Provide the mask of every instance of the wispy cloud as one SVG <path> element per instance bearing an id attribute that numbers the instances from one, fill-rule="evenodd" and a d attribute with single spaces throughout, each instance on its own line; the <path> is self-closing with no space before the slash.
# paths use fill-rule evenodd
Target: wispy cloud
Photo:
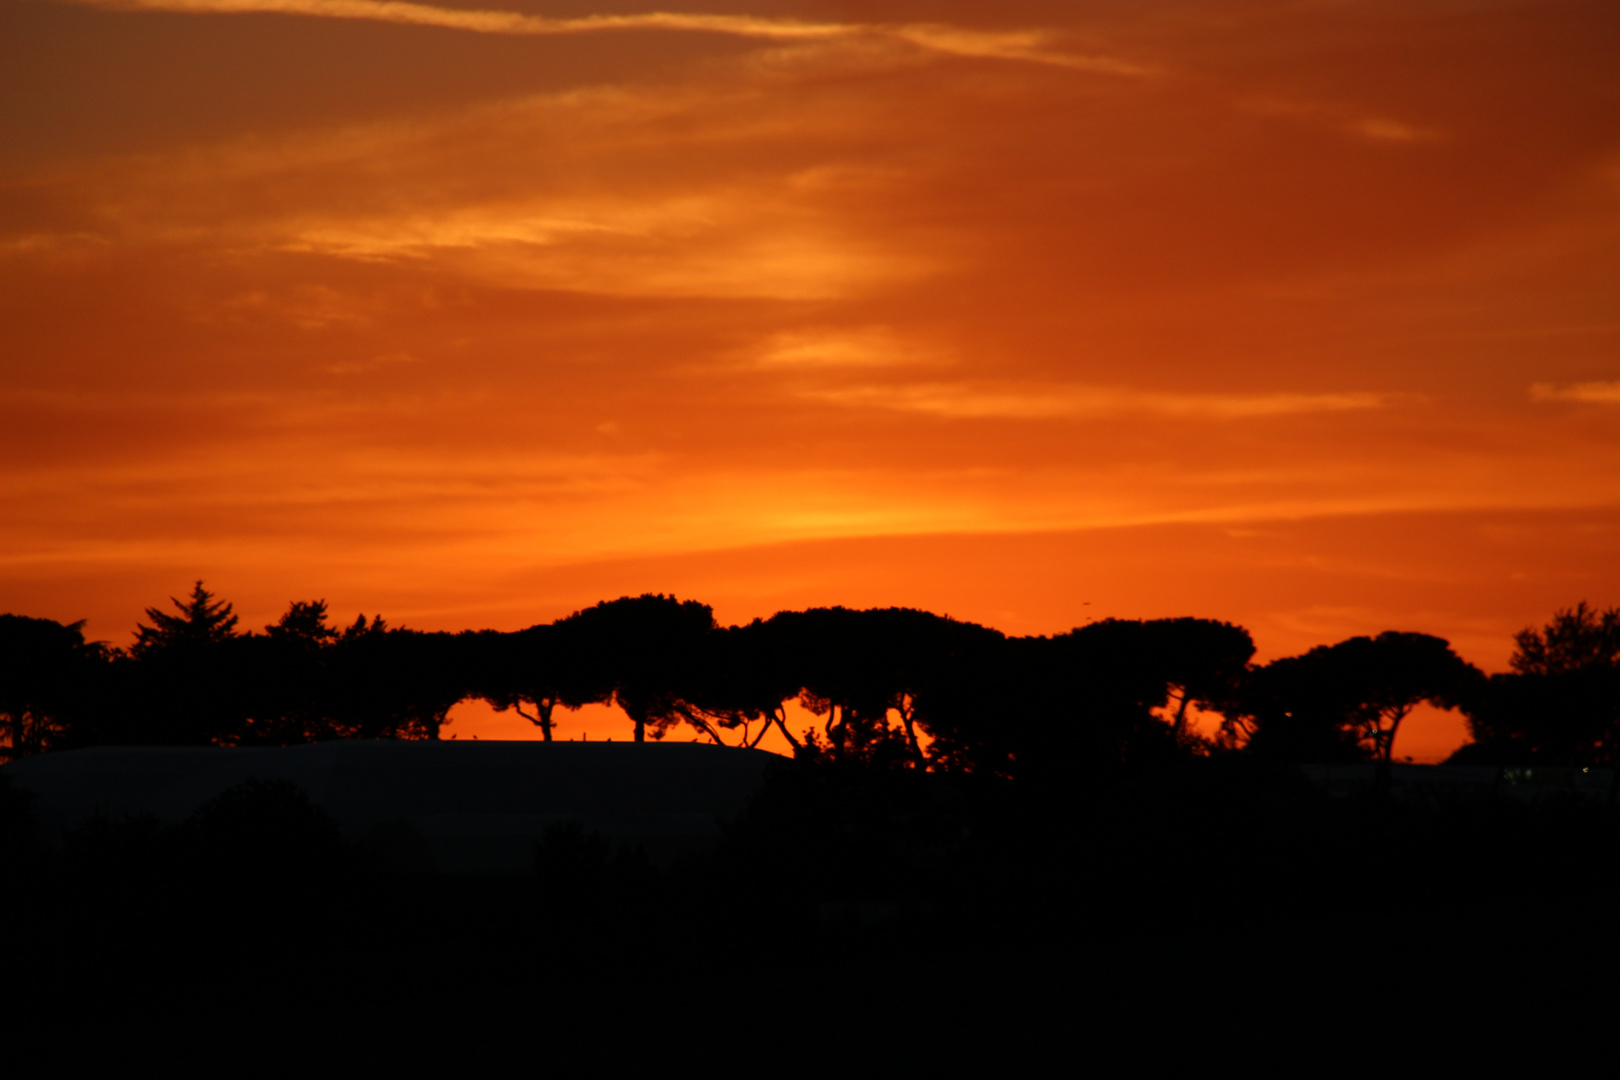
<path id="1" fill-rule="evenodd" d="M 1586 382 L 1563 386 L 1539 382 L 1530 387 L 1530 396 L 1533 401 L 1544 402 L 1560 401 L 1593 404 L 1605 404 L 1620 405 L 1620 380 Z"/>
<path id="2" fill-rule="evenodd" d="M 940 257 L 865 228 L 848 212 L 891 191 L 903 178 L 848 168 L 726 169 L 726 159 L 703 156 L 717 144 L 775 146 L 824 136 L 823 126 L 868 123 L 848 109 L 825 109 L 803 122 L 800 112 L 728 82 L 705 87 L 607 88 L 540 95 L 485 104 L 440 115 L 240 140 L 125 160 L 115 176 L 105 169 L 86 170 L 75 191 L 88 224 L 110 237 L 94 250 L 154 243 L 172 248 L 224 247 L 238 256 L 299 254 L 377 266 L 393 264 L 506 287 L 632 296 L 826 299 L 934 274 Z M 301 324 L 332 324 L 328 305 L 304 303 L 285 313 Z M 697 163 L 671 179 L 652 166 L 679 147 Z M 40 258 L 51 249 L 32 235 L 11 257 Z"/>
<path id="3" fill-rule="evenodd" d="M 113 9 L 213 14 L 268 13 L 437 27 L 477 33 L 528 36 L 552 36 L 642 30 L 708 33 L 780 41 L 810 41 L 859 36 L 879 36 L 899 40 L 926 51 L 949 55 L 1035 63 L 1119 75 L 1145 75 L 1154 69 L 1111 56 L 1070 54 L 1058 47 L 1057 35 L 1045 30 L 984 31 L 937 24 L 894 25 L 805 21 L 744 15 L 673 12 L 606 14 L 558 18 L 507 11 L 457 9 L 400 0 L 79 0 L 91 6 Z"/>
<path id="4" fill-rule="evenodd" d="M 752 190 L 731 203 L 705 195 L 683 196 L 637 206 L 619 198 L 561 200 L 567 206 L 473 208 L 440 214 L 366 221 L 336 220 L 308 223 L 275 245 L 282 250 L 366 261 L 424 260 L 458 275 L 507 287 L 561 289 L 614 295 L 764 297 L 783 299 L 822 299 L 929 272 L 925 262 L 842 233 L 835 225 L 800 220 L 772 191 Z"/>
<path id="5" fill-rule="evenodd" d="M 407 352 L 397 351 L 371 357 L 367 359 L 347 360 L 326 366 L 320 369 L 331 375 L 349 375 L 362 374 L 404 364 L 416 364 L 420 362 L 419 358 Z"/>
<path id="6" fill-rule="evenodd" d="M 904 340 L 887 327 L 793 331 L 774 334 L 748 365 L 762 370 L 805 371 L 894 367 L 938 361 L 939 357 L 914 343 Z"/>
<path id="7" fill-rule="evenodd" d="M 1431 141 L 1441 137 L 1436 132 L 1394 120 L 1376 117 L 1364 117 L 1350 124 L 1349 129 L 1352 133 L 1374 142 L 1411 143 Z"/>
<path id="8" fill-rule="evenodd" d="M 1055 47 L 1054 34 L 1041 30 L 997 32 L 970 30 L 938 24 L 919 24 L 894 27 L 878 26 L 863 28 L 868 32 L 890 35 L 922 48 L 950 55 L 1023 61 L 1116 75 L 1141 76 L 1155 73 L 1155 67 L 1104 55 L 1083 55 L 1065 52 Z"/>
<path id="9" fill-rule="evenodd" d="M 1248 98 L 1238 103 L 1240 110 L 1260 115 L 1287 118 L 1330 126 L 1358 139 L 1384 144 L 1408 144 L 1430 142 L 1445 138 L 1441 132 L 1384 116 L 1368 115 L 1349 105 L 1301 100 L 1289 100 L 1264 96 Z"/>
<path id="10" fill-rule="evenodd" d="M 1382 408 L 1394 403 L 1395 395 L 1360 392 L 1315 394 L 1284 392 L 1242 394 L 1154 392 L 1124 388 L 1060 384 L 968 383 L 964 382 L 882 387 L 870 386 L 804 391 L 806 397 L 836 405 L 885 409 L 933 415 L 953 419 L 1070 419 L 1132 413 L 1219 420 L 1237 420 L 1306 413 L 1339 412 Z"/>
<path id="11" fill-rule="evenodd" d="M 650 29 L 705 32 L 775 39 L 826 38 L 857 31 L 858 26 L 733 15 L 657 12 L 623 15 L 603 14 L 560 19 L 507 11 L 450 8 L 401 0 L 85 0 L 93 6 L 127 10 L 144 10 L 208 14 L 271 13 L 428 26 L 482 33 L 535 36 Z"/>

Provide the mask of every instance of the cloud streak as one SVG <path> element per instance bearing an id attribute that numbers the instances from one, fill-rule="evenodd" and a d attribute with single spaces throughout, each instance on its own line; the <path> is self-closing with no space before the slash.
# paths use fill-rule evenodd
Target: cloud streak
<path id="1" fill-rule="evenodd" d="M 926 414 L 951 419 L 1076 419 L 1133 413 L 1217 420 L 1241 420 L 1309 413 L 1357 411 L 1388 407 L 1395 399 L 1395 395 L 1363 392 L 1313 394 L 1286 392 L 1242 394 L 1155 392 L 1116 387 L 979 383 L 939 383 L 922 385 L 879 387 L 870 386 L 807 391 L 802 396 L 832 404 Z"/>
<path id="2" fill-rule="evenodd" d="M 1533 384 L 1530 390 L 1531 400 L 1538 402 L 1572 402 L 1590 404 L 1620 405 L 1620 380 L 1585 382 L 1562 387 L 1545 383 Z"/>
<path id="3" fill-rule="evenodd" d="M 673 12 L 606 14 L 558 18 L 506 11 L 457 9 L 400 0 L 80 0 L 88 5 L 106 9 L 203 14 L 279 14 L 424 26 L 487 34 L 526 36 L 558 36 L 620 31 L 664 31 L 706 33 L 784 42 L 806 42 L 865 36 L 895 39 L 926 51 L 952 56 L 1026 62 L 1117 75 L 1146 75 L 1153 69 L 1110 56 L 1070 54 L 1055 47 L 1055 35 L 1045 30 L 983 31 L 938 24 L 895 25 L 815 22 L 744 15 Z"/>
<path id="4" fill-rule="evenodd" d="M 887 327 L 878 326 L 849 330 L 791 331 L 775 334 L 749 366 L 760 370 L 805 371 L 894 367 L 920 364 L 939 360 L 939 355 L 904 340 Z"/>
<path id="5" fill-rule="evenodd" d="M 509 287 L 571 290 L 621 296 L 828 298 L 928 273 L 925 260 L 887 251 L 860 238 L 842 235 L 836 225 L 796 221 L 792 205 L 773 205 L 766 193 L 751 191 L 752 198 L 729 205 L 716 198 L 696 195 L 638 207 L 609 199 L 576 202 L 559 215 L 512 208 L 470 208 L 436 216 L 318 223 L 298 228 L 276 245 L 280 250 L 362 261 L 422 260 L 464 278 Z"/>
<path id="6" fill-rule="evenodd" d="M 937 273 L 942 255 L 867 228 L 849 209 L 883 197 L 904 179 L 791 159 L 744 172 L 714 147 L 774 147 L 829 135 L 825 127 L 869 131 L 872 122 L 846 108 L 823 109 L 803 124 L 800 110 L 746 93 L 746 82 L 706 86 L 572 91 L 510 99 L 434 116 L 246 139 L 128 159 L 117 174 L 87 169 L 72 190 L 83 218 L 56 237 L 30 233 L 9 244 L 0 236 L 0 258 L 35 259 L 78 251 L 94 256 L 145 244 L 178 251 L 221 246 L 241 257 L 308 256 L 376 267 L 391 265 L 504 288 L 562 290 L 620 296 L 828 299 L 912 281 Z M 286 313 L 303 326 L 357 321 L 311 294 Z M 672 177 L 661 165 L 677 147 L 692 163 Z M 811 343 L 800 341 L 779 363 L 803 361 Z M 818 343 L 822 352 L 851 345 Z"/>

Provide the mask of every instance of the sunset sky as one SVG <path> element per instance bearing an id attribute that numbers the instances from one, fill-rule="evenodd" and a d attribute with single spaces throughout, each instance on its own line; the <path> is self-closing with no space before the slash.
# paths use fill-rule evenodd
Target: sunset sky
<path id="1" fill-rule="evenodd" d="M 620 594 L 656 591 L 709 601 L 724 623 L 807 605 L 917 606 L 1022 634 L 1058 632 L 1095 618 L 1194 615 L 1242 622 L 1266 659 L 1384 628 L 1438 633 L 1487 671 L 1504 668 L 1514 632 L 1578 601 L 1620 604 L 1620 4 L 1491 0 L 1005 0 L 987 2 L 385 2 L 381 0 L 2 0 L 0 26 L 0 610 L 88 623 L 88 635 L 126 645 L 142 610 L 203 580 L 257 627 L 298 598 L 325 597 L 342 622 L 364 610 L 419 629 L 520 628 Z M 1396 751 L 1431 759 L 1462 740 L 1455 718 L 1436 717 Z"/>

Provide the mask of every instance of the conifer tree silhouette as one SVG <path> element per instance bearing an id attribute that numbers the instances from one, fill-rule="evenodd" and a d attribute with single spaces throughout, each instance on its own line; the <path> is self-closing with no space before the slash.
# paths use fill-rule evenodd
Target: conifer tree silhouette
<path id="1" fill-rule="evenodd" d="M 180 614 L 170 614 L 156 607 L 146 609 L 146 615 L 153 625 L 138 624 L 136 641 L 131 650 L 132 655 L 140 657 L 155 651 L 179 645 L 200 645 L 221 643 L 235 637 L 238 620 L 229 601 L 217 600 L 198 579 L 187 602 L 171 596 L 171 602 Z"/>

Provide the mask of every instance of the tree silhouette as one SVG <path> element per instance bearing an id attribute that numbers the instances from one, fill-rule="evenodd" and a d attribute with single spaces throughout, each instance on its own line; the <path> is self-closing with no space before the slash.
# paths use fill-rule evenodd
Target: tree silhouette
<path id="1" fill-rule="evenodd" d="M 583 687 L 607 688 L 634 725 L 634 741 L 644 743 L 649 729 L 656 740 L 683 717 L 683 708 L 697 693 L 694 675 L 698 656 L 715 625 L 711 607 L 696 601 L 680 601 L 672 596 L 645 594 L 600 603 L 560 620 L 555 625 L 577 643 L 580 660 L 579 681 Z"/>
<path id="2" fill-rule="evenodd" d="M 266 635 L 272 639 L 315 648 L 333 643 L 339 638 L 340 633 L 328 623 L 329 612 L 327 602 L 323 599 L 311 601 L 293 601 L 287 610 L 277 622 L 266 627 Z"/>
<path id="3" fill-rule="evenodd" d="M 583 654 L 581 622 L 564 620 L 551 624 L 540 624 L 512 634 L 480 632 L 463 636 L 470 651 L 473 692 L 501 711 L 512 709 L 539 728 L 544 742 L 554 741 L 554 711 L 559 705 L 573 709 L 612 698 L 614 687 L 602 664 Z"/>
<path id="4" fill-rule="evenodd" d="M 918 694 L 941 667 L 957 661 L 963 641 L 1001 639 L 997 632 L 917 610 L 900 608 L 857 610 L 839 607 L 780 612 L 769 619 L 710 633 L 699 656 L 699 673 L 682 715 L 716 742 L 724 742 L 721 732 L 741 730 L 742 745 L 756 745 L 770 727 L 778 728 L 797 753 L 809 748 L 788 726 L 785 703 L 797 697 L 810 711 L 824 718 L 821 740 L 831 757 L 867 757 L 885 747 L 921 768 L 926 762 L 919 738 Z M 887 716 L 892 709 L 900 723 L 892 730 Z"/>
<path id="5" fill-rule="evenodd" d="M 1515 636 L 1517 648 L 1510 660 L 1511 672 L 1492 676 L 1487 687 L 1468 705 L 1469 726 L 1476 743 L 1462 750 L 1463 759 L 1489 760 L 1497 764 L 1544 762 L 1571 765 L 1620 766 L 1620 607 L 1597 611 L 1583 602 L 1573 608 L 1558 611 L 1545 627 L 1525 629 Z"/>
<path id="6" fill-rule="evenodd" d="M 1467 703 L 1483 675 L 1455 654 L 1444 639 L 1424 634 L 1387 631 L 1375 637 L 1358 636 L 1331 646 L 1319 646 L 1300 656 L 1281 659 L 1262 669 L 1251 683 L 1247 707 L 1256 725 L 1249 745 L 1259 753 L 1298 759 L 1368 757 L 1387 769 L 1400 724 L 1417 705 L 1425 702 L 1447 708 Z"/>
<path id="7" fill-rule="evenodd" d="M 1167 706 L 1172 706 L 1172 733 L 1179 743 L 1188 740 L 1188 710 L 1194 706 L 1217 713 L 1230 708 L 1236 700 L 1256 647 L 1248 630 L 1230 623 L 1194 618 L 1153 620 L 1145 624 L 1149 639 L 1146 646 L 1156 663 L 1155 679 L 1164 681 Z"/>
<path id="8" fill-rule="evenodd" d="M 768 623 L 779 647 L 790 654 L 803 705 L 818 716 L 824 717 L 823 732 L 832 758 L 869 757 L 894 737 L 887 722 L 887 712 L 899 695 L 908 690 L 898 669 L 898 653 L 905 647 L 904 631 L 882 617 L 884 613 L 833 607 L 778 613 Z"/>
<path id="9" fill-rule="evenodd" d="M 739 732 L 740 745 L 755 747 L 773 726 L 778 729 L 797 752 L 802 746 L 800 739 L 788 728 L 785 703 L 799 696 L 802 687 L 790 653 L 783 646 L 780 624 L 756 619 L 748 625 L 714 630 L 705 640 L 692 690 L 687 700 L 683 718 L 717 743 L 724 743 L 723 731 Z"/>
<path id="10" fill-rule="evenodd" d="M 1106 620 L 1051 637 L 1008 639 L 991 629 L 912 609 L 813 608 L 721 630 L 707 605 L 657 594 L 618 598 L 519 632 L 418 633 L 363 616 L 339 632 L 324 600 L 295 601 L 261 633 L 239 633 L 236 613 L 198 580 L 187 599 L 171 598 L 171 609 L 148 608 L 130 655 L 85 644 L 79 627 L 4 615 L 0 625 L 0 757 L 92 742 L 272 745 L 337 738 L 437 738 L 454 703 L 474 695 L 529 718 L 548 741 L 555 737 L 555 709 L 611 700 L 624 709 L 639 743 L 684 721 L 715 742 L 754 746 L 774 726 L 802 755 L 855 763 L 986 773 L 1060 786 L 1077 775 L 1106 776 L 1243 744 L 1261 758 L 1390 761 L 1399 727 L 1420 702 L 1465 706 L 1479 748 L 1575 763 L 1620 763 L 1620 609 L 1598 610 L 1583 603 L 1517 635 L 1512 673 L 1486 681 L 1437 637 L 1393 632 L 1351 639 L 1251 670 L 1253 641 L 1239 626 L 1204 619 Z M 1220 711 L 1229 723 L 1213 743 L 1188 731 L 1193 707 Z M 796 698 L 821 719 L 818 733 L 788 729 L 786 703 Z"/>
<path id="11" fill-rule="evenodd" d="M 1511 670 L 1524 675 L 1550 676 L 1579 672 L 1610 670 L 1620 666 L 1620 607 L 1597 611 L 1582 601 L 1573 608 L 1556 612 L 1552 620 L 1542 629 L 1528 628 L 1515 635 L 1516 650 L 1510 660 Z"/>
<path id="12" fill-rule="evenodd" d="M 1244 628 L 1206 618 L 1143 620 L 1104 619 L 1055 638 L 1073 684 L 1083 688 L 1085 721 L 1098 737 L 1117 740 L 1126 758 L 1179 753 L 1178 749 L 1200 749 L 1199 741 L 1188 732 L 1188 712 L 1195 705 L 1216 710 L 1234 700 L 1255 648 L 1252 639 Z"/>
<path id="13" fill-rule="evenodd" d="M 328 653 L 330 708 L 338 735 L 348 738 L 438 739 L 450 709 L 473 690 L 463 643 L 451 634 L 389 628 L 379 615 L 368 621 L 363 614 L 341 634 Z"/>
<path id="14" fill-rule="evenodd" d="M 7 741 L 0 748 L 0 758 L 13 759 L 53 748 L 64 736 L 75 705 L 81 702 L 93 676 L 91 668 L 107 656 L 104 646 L 85 642 L 82 632 L 83 621 L 65 625 L 51 620 L 6 614 L 0 616 L 0 721 Z"/>
<path id="15" fill-rule="evenodd" d="M 918 707 L 919 698 L 942 677 L 942 672 L 963 664 L 970 664 L 984 650 L 1004 640 L 1002 634 L 977 624 L 910 608 L 887 608 L 865 612 L 872 637 L 883 643 L 878 676 L 887 695 L 886 706 L 896 714 L 912 764 L 921 769 L 927 762 L 919 737 L 919 729 L 932 738 Z"/>
<path id="16" fill-rule="evenodd" d="M 934 739 L 929 758 L 934 767 L 1010 777 L 1049 792 L 1068 788 L 1077 776 L 1106 777 L 1124 770 L 1179 760 L 1201 748 L 1185 734 L 1186 706 L 1204 701 L 1214 704 L 1230 694 L 1254 646 L 1241 627 L 1199 619 L 1142 621 L 1109 619 L 1052 637 L 963 639 L 934 670 L 917 701 L 918 720 Z M 1174 697 L 1176 705 L 1168 719 L 1158 714 Z"/>
<path id="17" fill-rule="evenodd" d="M 243 729 L 231 740 L 241 744 L 279 745 L 326 740 L 340 737 L 330 711 L 330 652 L 341 634 L 328 623 L 328 606 L 324 600 L 293 601 L 278 621 L 265 627 L 264 635 L 246 635 L 232 645 L 244 657 L 240 667 L 250 686 L 248 712 Z"/>
<path id="18" fill-rule="evenodd" d="M 229 602 L 218 600 L 197 580 L 187 602 L 171 597 L 171 602 L 179 614 L 170 614 L 158 608 L 147 608 L 145 613 L 152 625 L 138 624 L 136 640 L 130 652 L 138 658 L 158 650 L 177 647 L 218 644 L 235 638 L 238 619 Z"/>
<path id="19" fill-rule="evenodd" d="M 238 621 L 230 603 L 216 598 L 198 580 L 186 602 L 171 597 L 174 613 L 155 608 L 145 609 L 151 625 L 140 623 L 129 661 L 114 665 L 116 722 L 107 723 L 104 734 L 118 742 L 187 745 L 239 742 L 255 697 L 250 638 L 236 633 Z"/>

